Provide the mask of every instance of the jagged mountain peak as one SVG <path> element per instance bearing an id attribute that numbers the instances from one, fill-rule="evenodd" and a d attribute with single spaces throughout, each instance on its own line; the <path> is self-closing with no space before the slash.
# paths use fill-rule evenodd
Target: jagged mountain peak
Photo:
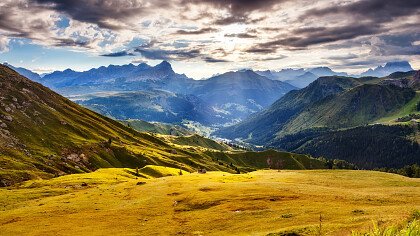
<path id="1" fill-rule="evenodd" d="M 380 65 L 374 69 L 370 69 L 365 72 L 360 75 L 362 76 L 371 76 L 382 77 L 386 76 L 395 72 L 405 72 L 413 70 L 413 69 L 408 61 L 394 61 L 392 62 L 387 62 L 384 66 Z"/>
<path id="2" fill-rule="evenodd" d="M 387 67 L 405 67 L 409 68 L 413 69 L 412 68 L 408 61 L 395 61 L 391 62 L 387 62 L 384 67 L 386 68 Z"/>
<path id="3" fill-rule="evenodd" d="M 172 70 L 172 65 L 167 61 L 165 60 L 155 66 L 156 69 L 163 69 Z"/>

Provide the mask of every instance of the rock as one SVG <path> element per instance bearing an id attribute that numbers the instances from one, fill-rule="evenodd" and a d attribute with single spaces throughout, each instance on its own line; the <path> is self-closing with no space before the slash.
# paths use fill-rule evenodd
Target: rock
<path id="1" fill-rule="evenodd" d="M 11 112 L 11 108 L 8 106 L 6 106 L 5 109 L 6 112 Z"/>
<path id="2" fill-rule="evenodd" d="M 7 128 L 7 125 L 5 123 L 1 123 L 0 126 L 2 128 Z"/>
<path id="3" fill-rule="evenodd" d="M 137 185 L 143 185 L 147 183 L 145 182 L 137 182 L 136 186 Z"/>
<path id="4" fill-rule="evenodd" d="M 87 187 L 88 185 L 88 184 L 84 182 L 84 183 L 81 184 L 82 187 Z"/>
<path id="5" fill-rule="evenodd" d="M 12 101 L 17 102 L 18 102 L 17 98 L 13 97 L 12 100 Z"/>
<path id="6" fill-rule="evenodd" d="M 13 120 L 13 118 L 11 116 L 7 115 L 3 117 L 5 118 L 4 119 L 10 122 L 14 121 Z"/>
<path id="7" fill-rule="evenodd" d="M 80 160 L 79 155 L 75 153 L 73 153 L 66 156 L 67 159 L 75 162 L 79 162 Z"/>
<path id="8" fill-rule="evenodd" d="M 86 162 L 87 160 L 88 162 L 88 159 L 86 155 L 82 153 L 82 154 L 79 155 L 79 159 Z"/>

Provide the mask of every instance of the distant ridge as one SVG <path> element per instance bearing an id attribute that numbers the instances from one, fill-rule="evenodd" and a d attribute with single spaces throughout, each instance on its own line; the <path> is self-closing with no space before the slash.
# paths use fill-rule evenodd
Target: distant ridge
<path id="1" fill-rule="evenodd" d="M 396 61 L 394 62 L 389 62 L 387 63 L 383 66 L 379 66 L 374 69 L 370 69 L 360 75 L 361 76 L 369 76 L 382 77 L 386 76 L 395 72 L 405 72 L 412 71 L 413 69 L 409 63 L 410 62 L 404 61 Z"/>

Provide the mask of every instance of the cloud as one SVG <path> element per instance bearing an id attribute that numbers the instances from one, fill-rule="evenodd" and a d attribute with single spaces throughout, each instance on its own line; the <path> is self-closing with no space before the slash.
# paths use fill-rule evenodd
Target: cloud
<path id="1" fill-rule="evenodd" d="M 124 27 L 124 20 L 131 17 L 143 14 L 147 9 L 147 5 L 144 1 L 136 0 L 130 0 L 108 1 L 100 0 L 102 1 L 94 0 L 32 0 L 32 2 L 36 3 L 48 9 L 51 9 L 67 15 L 73 19 L 83 22 L 97 24 L 99 27 L 117 30 Z M 162 8 L 165 4 L 165 1 L 157 1 Z"/>
<path id="2" fill-rule="evenodd" d="M 176 34 L 181 35 L 197 35 L 209 33 L 215 32 L 219 31 L 216 29 L 211 27 L 207 27 L 205 28 L 204 28 L 196 30 L 180 30 L 176 31 Z"/>
<path id="3" fill-rule="evenodd" d="M 353 63 L 360 59 L 376 61 L 381 57 L 388 59 L 397 58 L 419 60 L 414 57 L 419 54 L 420 39 L 418 29 L 420 2 L 416 0 L 353 0 L 341 1 L 333 0 L 311 1 L 269 0 L 262 1 L 250 0 L 122 0 L 118 1 L 104 0 L 1 0 L 0 5 L 0 51 L 7 51 L 10 40 L 22 38 L 33 44 L 49 47 L 58 47 L 93 55 L 99 55 L 109 57 L 127 57 L 134 56 L 142 60 L 176 60 L 194 63 L 211 63 L 211 68 L 231 68 L 237 64 L 247 67 L 252 65 L 268 68 L 279 66 L 276 61 L 289 57 L 281 62 L 281 66 L 302 65 L 310 65 L 322 62 L 336 64 Z M 152 42 L 146 45 L 140 45 L 148 41 Z"/>
<path id="4" fill-rule="evenodd" d="M 331 56 L 324 58 L 330 60 L 337 61 L 346 60 L 359 58 L 358 57 L 356 54 L 350 53 L 346 55 L 343 55 Z"/>
<path id="5" fill-rule="evenodd" d="M 414 15 L 420 11 L 420 1 L 416 0 L 406 0 L 402 1 L 388 0 L 362 0 L 345 4 L 338 4 L 323 8 L 315 8 L 307 11 L 299 19 L 307 19 L 313 17 L 318 18 L 333 15 L 343 18 L 351 18 L 360 22 L 369 21 L 369 23 L 378 24 L 392 21 L 396 18 L 405 16 Z"/>
<path id="6" fill-rule="evenodd" d="M 32 1 L 18 0 L 5 0 L 0 3 L 0 33 L 6 37 L 11 38 L 23 38 L 32 40 L 32 42 L 40 45 L 56 47 L 68 47 L 76 49 L 87 49 L 91 52 L 106 51 L 119 47 L 131 40 L 133 36 L 121 33 L 117 34 L 108 29 L 103 29 L 96 25 L 65 18 L 66 24 L 63 24 L 64 16 L 48 7 L 39 4 Z"/>
<path id="7" fill-rule="evenodd" d="M 255 47 L 253 47 L 245 50 L 246 53 L 256 53 L 267 54 L 276 53 L 277 49 L 275 47 L 269 46 L 271 47 L 267 47 L 264 45 L 258 45 Z"/>
<path id="8" fill-rule="evenodd" d="M 262 53 L 265 50 L 270 51 L 274 51 L 280 47 L 284 47 L 291 50 L 295 50 L 304 49 L 310 46 L 334 42 L 344 40 L 356 38 L 360 36 L 367 35 L 371 35 L 378 32 L 379 30 L 377 26 L 359 25 L 348 25 L 337 27 L 314 27 L 302 28 L 294 30 L 291 34 L 293 36 L 285 35 L 280 35 L 277 39 L 259 44 L 257 46 L 255 50 L 260 50 Z"/>
<path id="9" fill-rule="evenodd" d="M 182 0 L 180 4 L 204 4 L 212 6 L 219 9 L 225 9 L 229 11 L 233 15 L 244 15 L 251 12 L 256 11 L 268 10 L 272 9 L 276 5 L 286 1 L 284 0 L 266 0 L 262 1 L 254 0 Z"/>
<path id="10" fill-rule="evenodd" d="M 0 53 L 3 53 L 9 51 L 9 49 L 8 44 L 9 46 L 10 39 L 2 35 L 0 35 Z"/>
<path id="11" fill-rule="evenodd" d="M 58 15 L 53 12 L 50 12 L 36 6 L 28 5 L 25 1 L 13 0 L 5 0 L 0 3 L 0 34 L 2 30 L 4 35 L 11 37 L 15 37 L 36 39 L 40 39 L 49 34 L 54 30 L 55 22 L 59 19 Z"/>
<path id="12" fill-rule="evenodd" d="M 265 17 L 255 18 L 251 18 L 247 15 L 229 15 L 231 16 L 223 17 L 213 17 L 214 19 L 212 23 L 216 25 L 229 25 L 237 23 L 248 24 L 254 24 L 259 22 L 265 19 Z"/>
<path id="13" fill-rule="evenodd" d="M 258 36 L 253 34 L 247 33 L 239 33 L 237 34 L 226 34 L 223 36 L 228 37 L 244 38 L 246 39 L 257 38 Z"/>
<path id="14" fill-rule="evenodd" d="M 208 57 L 204 57 L 203 59 L 205 62 L 212 63 L 216 63 L 229 62 L 228 60 L 222 59 L 217 59 L 212 57 L 206 56 Z"/>
<path id="15" fill-rule="evenodd" d="M 371 49 L 370 53 L 377 56 L 384 56 L 407 55 L 420 55 L 420 45 L 415 44 L 416 41 L 420 40 L 420 33 L 416 33 L 397 35 L 386 35 L 376 36 L 372 38 L 368 44 L 370 45 Z"/>
<path id="16" fill-rule="evenodd" d="M 135 56 L 135 54 L 131 52 L 125 51 L 121 51 L 117 52 L 105 54 L 100 55 L 102 56 L 107 57 L 118 57 L 131 56 Z"/>
<path id="17" fill-rule="evenodd" d="M 198 49 L 188 50 L 175 50 L 155 49 L 151 49 L 137 48 L 139 49 L 135 49 L 135 51 L 141 54 L 144 58 L 154 60 L 186 60 L 196 58 L 200 56 L 201 55 L 199 50 Z"/>

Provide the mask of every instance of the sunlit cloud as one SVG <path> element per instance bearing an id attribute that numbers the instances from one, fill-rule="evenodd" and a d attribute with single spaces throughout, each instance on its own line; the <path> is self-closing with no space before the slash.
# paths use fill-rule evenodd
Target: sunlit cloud
<path id="1" fill-rule="evenodd" d="M 131 58 L 126 60 L 164 60 L 176 62 L 192 63 L 217 69 L 221 66 L 226 70 L 237 68 L 238 65 L 258 69 L 268 68 L 273 69 L 296 66 L 317 65 L 322 57 L 324 63 L 346 70 L 360 58 L 366 61 L 370 59 L 373 63 L 364 65 L 367 69 L 379 61 L 378 57 L 388 60 L 399 59 L 409 60 L 414 64 L 420 64 L 418 57 L 420 36 L 418 29 L 420 18 L 420 1 L 408 0 L 403 2 L 387 0 L 352 0 L 343 2 L 335 0 L 317 1 L 306 0 L 302 1 L 274 0 L 264 1 L 214 0 L 124 0 L 120 1 L 72 0 L 5 0 L 0 3 L 0 53 L 10 50 L 11 39 L 28 39 L 31 43 L 48 48 L 57 48 L 111 58 Z M 196 76 L 205 71 L 197 67 L 186 67 L 186 73 Z"/>

